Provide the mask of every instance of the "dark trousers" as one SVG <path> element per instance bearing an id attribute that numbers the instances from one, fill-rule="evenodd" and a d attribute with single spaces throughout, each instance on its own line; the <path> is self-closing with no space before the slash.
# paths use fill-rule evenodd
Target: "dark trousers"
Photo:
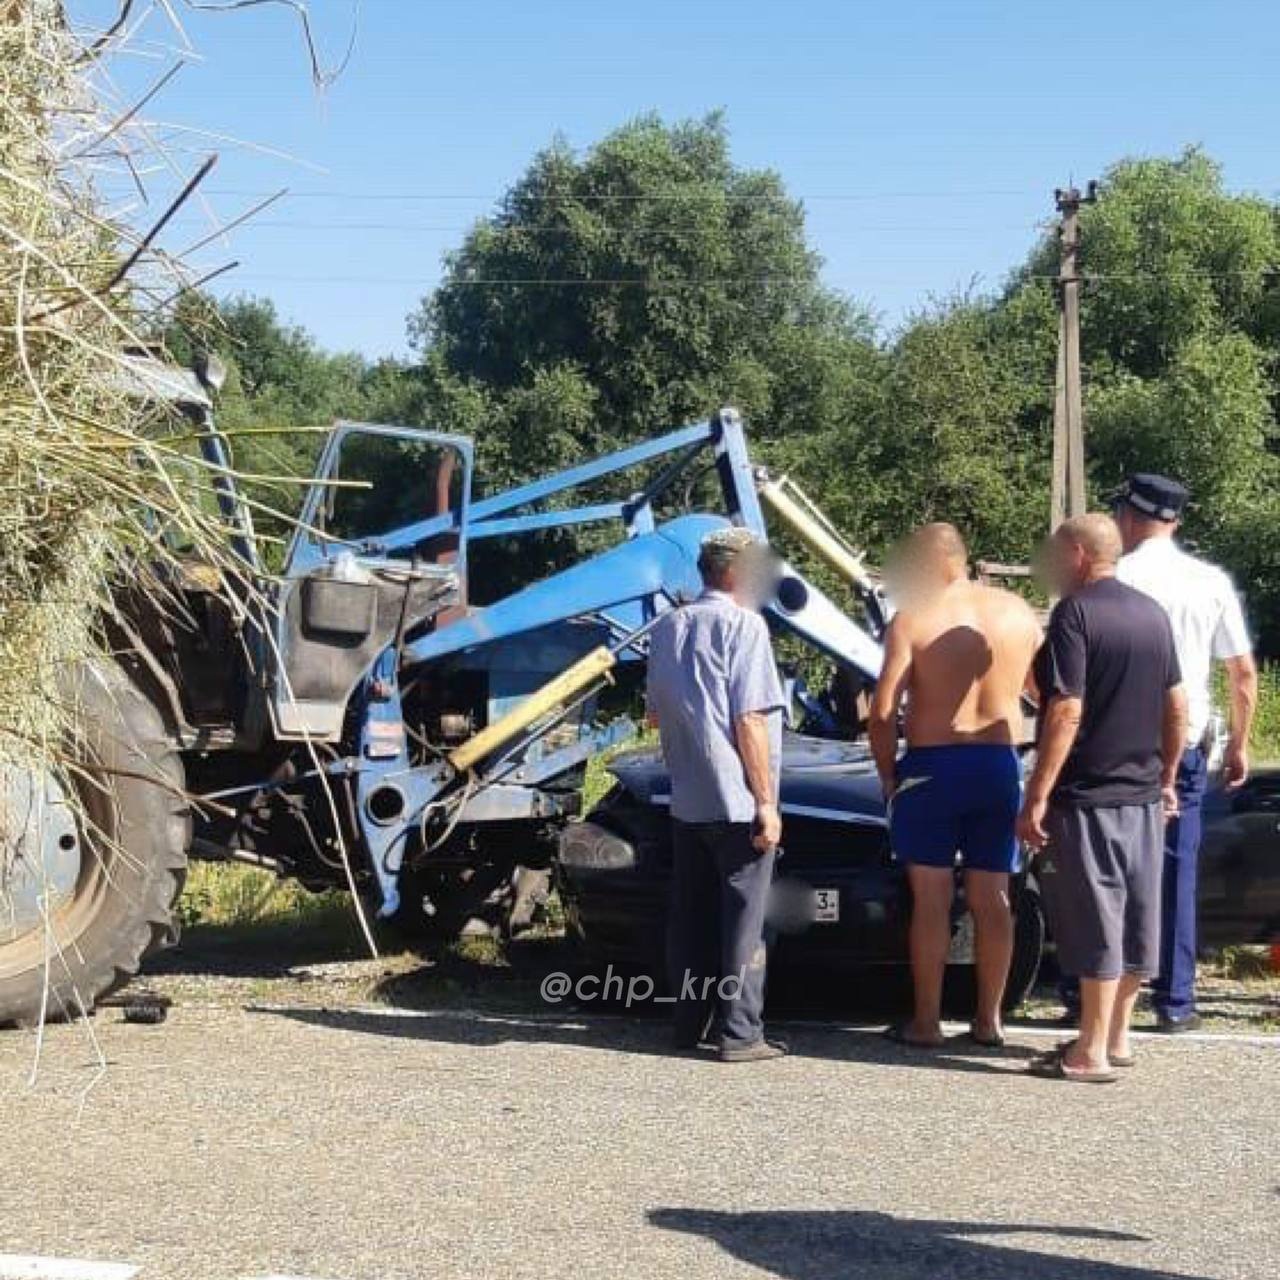
<path id="1" fill-rule="evenodd" d="M 776 854 L 761 854 L 752 845 L 752 826 L 747 823 L 687 823 L 673 820 L 673 870 L 667 950 L 677 1038 L 691 1043 L 704 1028 L 718 999 L 721 1035 L 725 1046 L 749 1044 L 762 1040 L 766 969 L 766 913 Z"/>
<path id="2" fill-rule="evenodd" d="M 1162 889 L 1162 911 L 1159 973 L 1153 984 L 1153 1006 L 1160 1017 L 1180 1019 L 1194 1013 L 1197 951 L 1197 907 L 1198 861 L 1202 830 L 1202 804 L 1207 781 L 1207 760 L 1205 751 L 1195 748 L 1186 751 L 1180 764 L 1177 781 L 1180 814 L 1166 825 Z"/>
<path id="3" fill-rule="evenodd" d="M 1195 1011 L 1195 985 L 1197 950 L 1197 907 L 1198 859 L 1202 830 L 1202 805 L 1207 782 L 1207 754 L 1196 746 L 1185 751 L 1176 776 L 1180 815 L 1165 825 L 1161 894 L 1160 967 L 1152 986 L 1154 1008 L 1161 1018 L 1182 1019 Z M 1069 1011 L 1078 1013 L 1080 1001 L 1078 980 L 1064 976 L 1058 990 Z"/>

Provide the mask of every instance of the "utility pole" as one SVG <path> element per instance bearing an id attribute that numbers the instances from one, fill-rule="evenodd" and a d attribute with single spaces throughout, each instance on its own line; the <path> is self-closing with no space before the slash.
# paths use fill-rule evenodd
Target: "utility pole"
<path id="1" fill-rule="evenodd" d="M 1065 519 L 1084 514 L 1087 501 L 1085 479 L 1082 389 L 1080 355 L 1079 266 L 1079 212 L 1082 205 L 1096 201 L 1097 184 L 1091 180 L 1084 195 L 1075 187 L 1055 190 L 1055 207 L 1060 216 L 1059 232 L 1061 256 L 1059 274 L 1056 282 L 1059 310 L 1059 335 L 1055 389 L 1052 486 L 1050 529 L 1054 529 Z"/>

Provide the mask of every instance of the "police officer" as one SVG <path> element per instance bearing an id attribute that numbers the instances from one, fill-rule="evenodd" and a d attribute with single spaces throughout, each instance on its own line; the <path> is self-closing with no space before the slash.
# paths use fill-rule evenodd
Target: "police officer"
<path id="1" fill-rule="evenodd" d="M 783 693 L 764 620 L 757 611 L 772 571 L 767 550 L 746 528 L 730 527 L 712 532 L 702 543 L 698 562 L 705 589 L 697 600 L 666 613 L 652 633 L 648 663 L 649 718 L 657 725 L 670 777 L 674 857 L 668 955 L 675 1010 L 677 1048 L 692 1049 L 702 1040 L 712 999 L 719 997 L 721 1061 L 759 1061 L 782 1056 L 785 1046 L 765 1038 L 762 1020 L 766 969 L 765 914 L 781 827 L 778 798 Z"/>
<path id="2" fill-rule="evenodd" d="M 1177 777 L 1179 815 L 1166 826 L 1163 875 L 1160 968 L 1152 989 L 1158 1029 L 1175 1033 L 1194 1029 L 1200 1022 L 1195 1008 L 1197 865 L 1201 833 L 1201 809 L 1207 774 L 1211 715 L 1211 676 L 1214 659 L 1225 663 L 1230 692 L 1229 738 L 1223 762 L 1223 781 L 1230 790 L 1244 785 L 1249 771 L 1248 742 L 1257 699 L 1257 671 L 1239 597 L 1225 571 L 1184 551 L 1174 539 L 1189 496 L 1183 484 L 1158 474 L 1134 474 L 1115 498 L 1114 511 L 1126 552 L 1118 564 L 1117 578 L 1158 600 L 1169 615 L 1188 700 L 1188 741 Z"/>

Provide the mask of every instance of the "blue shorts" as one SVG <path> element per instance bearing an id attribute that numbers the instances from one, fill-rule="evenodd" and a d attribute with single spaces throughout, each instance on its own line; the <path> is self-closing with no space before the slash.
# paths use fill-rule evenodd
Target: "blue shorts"
<path id="1" fill-rule="evenodd" d="M 954 867 L 958 853 L 966 869 L 1010 873 L 1019 869 L 1019 848 L 1014 829 L 1021 804 L 1021 765 L 1015 749 L 1006 745 L 962 744 L 910 748 L 897 764 L 897 787 L 889 807 L 890 834 L 894 853 L 904 863 L 943 868 Z"/>

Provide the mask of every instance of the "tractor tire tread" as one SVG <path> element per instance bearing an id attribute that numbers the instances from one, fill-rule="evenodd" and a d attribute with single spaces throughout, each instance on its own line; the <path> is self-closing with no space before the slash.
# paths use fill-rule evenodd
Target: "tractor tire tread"
<path id="1" fill-rule="evenodd" d="M 126 751 L 142 758 L 142 766 L 155 772 L 159 781 L 155 785 L 141 778 L 123 778 L 117 785 L 122 789 L 135 788 L 135 803 L 151 809 L 145 828 L 149 835 L 140 887 L 125 926 L 104 936 L 99 929 L 90 943 L 81 942 L 93 923 L 75 940 L 78 964 L 72 983 L 52 983 L 43 1017 L 48 1022 L 68 1021 L 89 1013 L 98 1002 L 120 990 L 136 976 L 145 958 L 173 942 L 175 935 L 174 909 L 185 884 L 192 815 L 185 797 L 185 771 L 175 740 L 167 733 L 160 712 L 115 663 L 95 663 L 88 679 L 98 678 L 114 709 L 118 726 L 127 733 Z M 35 1026 L 41 1019 L 44 983 L 42 975 L 15 996 L 6 991 L 8 1008 L 0 1005 L 0 1025 Z"/>

